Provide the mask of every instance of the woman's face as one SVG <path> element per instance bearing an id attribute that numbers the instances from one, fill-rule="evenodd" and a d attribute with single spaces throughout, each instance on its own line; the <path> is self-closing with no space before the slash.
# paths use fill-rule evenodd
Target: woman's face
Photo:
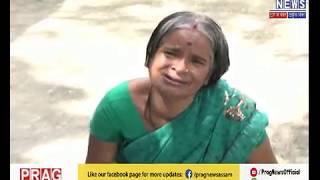
<path id="1" fill-rule="evenodd" d="M 212 63 L 213 56 L 210 43 L 206 36 L 197 30 L 184 28 L 175 30 L 164 37 L 150 64 L 149 72 L 151 81 L 154 87 L 169 96 L 184 98 L 196 95 L 196 93 L 209 79 L 211 69 L 213 62 Z"/>

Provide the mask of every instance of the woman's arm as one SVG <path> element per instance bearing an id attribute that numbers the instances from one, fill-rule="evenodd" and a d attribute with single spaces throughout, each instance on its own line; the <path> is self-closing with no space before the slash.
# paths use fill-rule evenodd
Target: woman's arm
<path id="1" fill-rule="evenodd" d="M 267 136 L 263 143 L 254 150 L 249 157 L 248 163 L 256 163 L 254 164 L 262 163 L 266 164 L 277 163 L 277 161 L 272 149 L 268 136 Z"/>
<path id="2" fill-rule="evenodd" d="M 89 136 L 88 150 L 86 159 L 86 163 L 110 163 L 114 162 L 114 159 L 117 152 L 117 144 L 115 143 L 109 143 L 101 141 L 96 138 L 92 135 Z"/>

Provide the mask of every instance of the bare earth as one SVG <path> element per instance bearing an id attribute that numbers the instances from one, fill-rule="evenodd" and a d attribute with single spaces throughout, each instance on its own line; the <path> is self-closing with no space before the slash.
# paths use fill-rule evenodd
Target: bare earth
<path id="1" fill-rule="evenodd" d="M 223 1 L 213 0 L 201 1 L 156 0 L 152 1 L 142 0 L 64 0 L 51 1 L 47 0 L 10 0 L 10 35 L 11 39 L 10 74 L 10 163 L 72 162 L 79 163 L 84 162 L 86 152 L 89 120 L 98 102 L 109 88 L 124 80 L 147 75 L 147 70 L 143 66 L 146 43 L 153 29 L 160 20 L 170 13 L 181 10 L 197 11 L 209 15 L 221 25 L 229 43 L 231 63 L 231 68 L 224 78 L 236 87 L 257 101 L 258 108 L 268 113 L 270 120 L 268 132 L 277 157 L 280 163 L 308 163 L 309 146 L 308 75 L 308 19 L 268 19 L 268 11 L 275 8 L 274 1 L 245 1 L 229 0 Z"/>

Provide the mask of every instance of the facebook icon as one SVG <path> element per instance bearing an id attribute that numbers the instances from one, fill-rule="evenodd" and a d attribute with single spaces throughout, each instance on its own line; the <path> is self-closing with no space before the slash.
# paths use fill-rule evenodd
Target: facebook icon
<path id="1" fill-rule="evenodd" d="M 193 170 L 187 169 L 185 173 L 186 178 L 190 179 L 191 177 L 192 179 L 192 171 Z"/>

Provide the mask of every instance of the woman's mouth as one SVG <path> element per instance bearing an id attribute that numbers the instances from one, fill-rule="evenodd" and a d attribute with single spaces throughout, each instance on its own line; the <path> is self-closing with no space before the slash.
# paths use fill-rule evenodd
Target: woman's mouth
<path id="1" fill-rule="evenodd" d="M 171 76 L 167 74 L 162 75 L 164 76 L 164 81 L 165 79 L 166 83 L 173 85 L 178 86 L 186 85 L 187 83 L 188 82 L 175 78 L 174 78 Z"/>

